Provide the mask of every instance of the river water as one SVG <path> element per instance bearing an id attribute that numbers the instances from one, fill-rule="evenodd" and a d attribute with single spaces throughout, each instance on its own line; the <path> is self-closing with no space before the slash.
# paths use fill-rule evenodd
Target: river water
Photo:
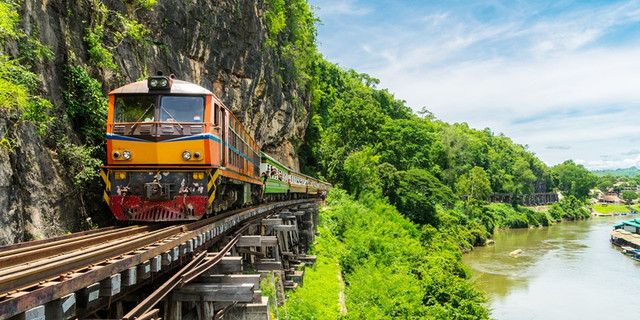
<path id="1" fill-rule="evenodd" d="M 495 245 L 477 248 L 463 257 L 464 263 L 472 270 L 478 288 L 486 293 L 492 313 L 491 317 L 500 320 L 521 319 L 639 319 L 637 308 L 640 296 L 640 263 L 621 253 L 619 248 L 609 243 L 609 233 L 615 223 L 639 216 L 620 216 L 616 217 L 595 217 L 585 221 L 559 223 L 551 227 L 530 229 L 518 229 L 495 232 Z M 508 254 L 517 249 L 525 251 L 516 258 Z"/>

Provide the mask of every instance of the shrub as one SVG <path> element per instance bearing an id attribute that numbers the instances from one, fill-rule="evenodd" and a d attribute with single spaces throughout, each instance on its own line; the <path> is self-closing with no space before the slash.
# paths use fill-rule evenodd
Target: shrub
<path id="1" fill-rule="evenodd" d="M 85 143 L 94 146 L 103 145 L 105 141 L 105 127 L 107 112 L 107 98 L 103 95 L 101 83 L 90 77 L 89 73 L 82 64 L 77 66 L 67 66 L 65 78 L 67 82 L 67 86 L 68 90 L 64 92 L 66 112 L 70 119 L 75 130 L 79 132 Z"/>
<path id="2" fill-rule="evenodd" d="M 58 142 L 57 157 L 61 162 L 75 177 L 74 183 L 77 188 L 81 189 L 99 176 L 99 167 L 102 162 L 98 159 L 92 157 L 92 155 L 98 147 L 80 146 L 70 143 L 66 137 L 62 137 Z"/>

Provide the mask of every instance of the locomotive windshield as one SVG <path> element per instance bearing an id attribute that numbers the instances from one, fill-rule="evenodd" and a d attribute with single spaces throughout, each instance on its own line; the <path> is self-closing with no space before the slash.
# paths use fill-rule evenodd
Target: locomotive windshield
<path id="1" fill-rule="evenodd" d="M 155 116 L 155 103 L 156 97 L 151 95 L 137 95 L 133 96 L 129 95 L 127 96 L 117 96 L 115 100 L 114 118 L 114 122 L 118 123 L 135 122 L 143 122 L 154 121 Z"/>
<path id="2" fill-rule="evenodd" d="M 162 96 L 161 100 L 160 121 L 165 122 L 203 122 L 205 103 L 204 97 L 198 96 L 199 97 L 189 96 Z"/>
<path id="3" fill-rule="evenodd" d="M 203 96 L 160 96 L 159 122 L 202 122 L 204 118 L 205 100 Z M 118 123 L 145 122 L 149 122 L 156 121 L 156 100 L 158 96 L 154 95 L 123 95 L 115 97 L 114 122 Z"/>

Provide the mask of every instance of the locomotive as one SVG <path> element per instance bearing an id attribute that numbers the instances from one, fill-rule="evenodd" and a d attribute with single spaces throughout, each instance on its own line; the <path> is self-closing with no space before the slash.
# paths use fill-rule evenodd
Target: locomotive
<path id="1" fill-rule="evenodd" d="M 331 185 L 327 183 L 291 170 L 260 150 L 260 146 L 231 112 L 212 92 L 196 84 L 176 79 L 174 75 L 166 76 L 159 72 L 156 76 L 120 87 L 109 93 L 106 130 L 107 140 L 107 165 L 101 168 L 101 176 L 105 183 L 104 199 L 117 220 L 142 221 L 172 221 L 195 220 L 229 209 L 259 204 L 266 199 L 271 201 L 324 195 Z"/>

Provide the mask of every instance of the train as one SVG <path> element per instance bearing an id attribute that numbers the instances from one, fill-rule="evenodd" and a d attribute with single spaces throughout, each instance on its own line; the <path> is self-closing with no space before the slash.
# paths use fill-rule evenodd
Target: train
<path id="1" fill-rule="evenodd" d="M 226 210 L 261 204 L 265 201 L 276 201 L 324 196 L 331 187 L 329 183 L 292 170 L 262 151 L 259 144 L 241 123 L 213 92 L 197 84 L 177 79 L 173 74 L 168 76 L 159 73 L 144 80 L 127 84 L 111 91 L 108 96 L 108 110 L 106 127 L 107 149 L 107 164 L 101 167 L 101 175 L 105 185 L 104 198 L 115 218 L 122 221 L 182 221 L 197 220 Z"/>

